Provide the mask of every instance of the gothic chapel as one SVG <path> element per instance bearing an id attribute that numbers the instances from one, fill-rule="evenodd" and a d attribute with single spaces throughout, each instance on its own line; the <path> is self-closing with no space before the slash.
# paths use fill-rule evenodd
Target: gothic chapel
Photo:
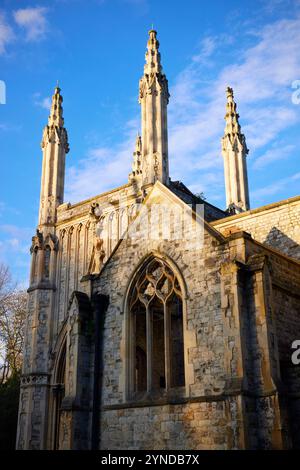
<path id="1" fill-rule="evenodd" d="M 168 82 L 162 68 L 156 31 L 150 30 L 144 72 L 139 84 L 139 102 L 141 106 L 141 136 L 137 137 L 132 169 L 127 184 L 73 205 L 64 201 L 65 158 L 69 151 L 68 136 L 64 125 L 61 90 L 56 86 L 48 123 L 44 128 L 41 147 L 43 154 L 41 189 L 38 227 L 31 246 L 31 268 L 17 435 L 17 449 L 276 449 L 300 447 L 300 368 L 291 362 L 292 342 L 300 338 L 300 196 L 250 210 L 246 159 L 248 151 L 241 129 L 232 88 L 227 88 L 225 131 L 221 146 L 224 163 L 227 209 L 222 210 L 195 195 L 180 181 L 173 181 L 169 175 L 167 108 L 169 99 Z M 183 230 L 183 219 L 177 215 L 188 212 L 191 221 L 188 230 Z M 153 206 L 165 208 L 162 212 L 150 212 Z"/>

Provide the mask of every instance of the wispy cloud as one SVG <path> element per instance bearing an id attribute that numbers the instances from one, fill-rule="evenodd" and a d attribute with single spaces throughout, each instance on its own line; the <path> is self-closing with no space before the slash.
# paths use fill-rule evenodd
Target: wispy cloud
<path id="1" fill-rule="evenodd" d="M 233 86 L 241 116 L 241 121 L 250 151 L 250 157 L 254 160 L 262 148 L 277 139 L 281 132 L 300 121 L 299 111 L 291 103 L 291 82 L 300 75 L 300 57 L 297 50 L 300 39 L 300 17 L 291 20 L 283 20 L 267 25 L 250 36 L 254 44 L 242 51 L 230 65 L 225 65 L 213 79 L 204 80 L 205 71 L 203 66 L 194 61 L 180 74 L 171 90 L 172 99 L 170 107 L 170 149 L 172 174 L 182 177 L 190 184 L 202 186 L 206 179 L 206 171 L 194 172 L 198 169 L 209 169 L 215 167 L 219 177 L 215 184 L 207 183 L 206 188 L 212 197 L 216 198 L 223 187 L 223 164 L 220 154 L 220 138 L 223 133 L 224 123 L 223 119 L 225 108 L 225 89 L 227 85 Z M 269 155 L 257 164 L 257 169 L 267 165 L 281 157 L 276 153 L 273 158 Z M 207 39 L 207 45 L 212 43 Z M 212 53 L 216 49 L 211 47 Z"/>
<path id="2" fill-rule="evenodd" d="M 28 253 L 28 240 L 30 240 L 30 235 L 32 234 L 32 230 L 28 228 L 20 227 L 16 225 L 6 224 L 0 224 L 0 235 L 2 239 L 5 239 L 6 244 L 12 248 L 16 251 L 24 253 L 24 252 Z"/>
<path id="3" fill-rule="evenodd" d="M 3 132 L 19 132 L 22 128 L 22 124 L 0 123 L 0 131 Z"/>
<path id="4" fill-rule="evenodd" d="M 0 12 L 0 54 L 6 53 L 6 49 L 7 45 L 13 41 L 15 36 L 13 30 L 6 20 L 6 19 L 4 14 Z"/>
<path id="5" fill-rule="evenodd" d="M 41 93 L 38 92 L 33 95 L 33 100 L 35 105 L 44 109 L 49 110 L 50 110 L 51 104 L 51 97 L 43 97 L 42 98 Z"/>
<path id="6" fill-rule="evenodd" d="M 281 142 L 276 142 L 271 148 L 257 158 L 252 166 L 253 169 L 260 169 L 276 161 L 280 160 L 285 159 L 291 156 L 293 151 L 295 151 L 296 147 L 295 145 L 288 145 L 284 146 Z"/>
<path id="7" fill-rule="evenodd" d="M 204 37 L 201 41 L 199 45 L 198 50 L 192 57 L 192 64 L 195 63 L 207 66 L 212 64 L 209 60 L 213 55 L 213 53 L 217 51 L 220 45 L 225 45 L 230 46 L 234 41 L 234 37 L 227 34 L 219 34 L 221 35 L 209 36 Z"/>
<path id="8" fill-rule="evenodd" d="M 68 169 L 66 178 L 67 183 L 65 200 L 75 202 L 87 198 L 126 183 L 126 176 L 129 172 L 130 168 L 136 133 L 138 126 L 137 122 L 134 120 L 128 122 L 124 129 L 124 139 L 118 144 L 114 146 L 109 146 L 95 147 L 90 149 L 85 157 L 76 166 L 72 166 Z"/>
<path id="9" fill-rule="evenodd" d="M 220 141 L 224 131 L 225 91 L 227 85 L 233 86 L 241 118 L 242 129 L 245 134 L 250 152 L 249 163 L 253 163 L 253 167 L 257 171 L 283 158 L 287 158 L 294 148 L 284 141 L 284 131 L 300 121 L 299 109 L 291 102 L 291 83 L 300 76 L 300 57 L 298 49 L 300 42 L 300 16 L 290 19 L 285 19 L 268 24 L 260 29 L 241 33 L 243 39 L 247 38 L 247 47 L 243 44 L 234 48 L 234 53 L 224 59 L 219 67 L 220 54 L 227 51 L 227 46 L 234 38 L 203 37 L 197 52 L 185 69 L 180 72 L 171 87 L 171 98 L 169 108 L 169 150 L 171 175 L 173 179 L 180 179 L 197 191 L 204 191 L 211 201 L 218 201 L 224 192 L 224 180 Z M 125 178 L 129 170 L 132 149 L 134 144 L 134 135 L 126 135 L 123 141 L 112 147 L 99 149 L 99 155 L 90 153 L 87 159 L 81 162 L 78 168 L 71 168 L 67 177 L 67 193 L 70 200 L 77 200 L 80 195 L 91 196 L 97 187 L 96 193 L 103 189 L 103 175 L 105 175 L 105 189 L 126 182 Z M 266 149 L 279 139 L 282 143 L 283 152 L 277 151 L 275 147 Z M 206 73 L 208 60 L 211 72 Z"/>
<path id="10" fill-rule="evenodd" d="M 261 188 L 259 188 L 253 192 L 253 197 L 257 200 L 259 200 L 267 196 L 272 196 L 276 194 L 280 191 L 288 186 L 295 185 L 299 185 L 300 176 L 300 172 L 295 174 L 278 180 L 272 183 Z"/>
<path id="11" fill-rule="evenodd" d="M 0 227 L 0 233 L 5 234 L 13 238 L 16 238 L 20 240 L 26 240 L 30 239 L 31 229 L 17 226 L 16 225 L 8 224 L 1 224 Z"/>
<path id="12" fill-rule="evenodd" d="M 205 38 L 204 38 L 201 45 L 202 45 L 201 51 L 192 58 L 194 62 L 201 62 L 211 56 L 214 51 L 216 47 L 216 43 L 213 37 L 207 37 Z"/>
<path id="13" fill-rule="evenodd" d="M 30 241 L 30 237 L 33 233 L 31 229 L 17 226 L 16 225 L 2 224 L 0 227 L 0 261 L 10 266 L 15 271 L 21 273 L 22 277 L 18 277 L 17 281 L 24 281 L 27 277 L 30 261 L 29 251 Z"/>
<path id="14" fill-rule="evenodd" d="M 26 34 L 26 41 L 37 41 L 43 39 L 45 35 L 48 30 L 48 22 L 46 16 L 48 9 L 45 7 L 36 7 L 32 8 L 28 7 L 29 8 L 19 9 L 13 12 L 14 19 L 18 25 L 25 30 Z"/>

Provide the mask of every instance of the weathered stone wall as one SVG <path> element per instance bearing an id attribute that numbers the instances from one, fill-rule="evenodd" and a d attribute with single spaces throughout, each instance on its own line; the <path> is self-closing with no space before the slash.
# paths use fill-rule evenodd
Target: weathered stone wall
<path id="1" fill-rule="evenodd" d="M 127 227 L 130 219 L 130 209 L 134 206 L 136 199 L 131 185 L 124 185 L 116 190 L 102 194 L 86 201 L 72 205 L 67 203 L 58 207 L 58 219 L 56 229 L 59 245 L 59 249 L 56 273 L 56 292 L 53 342 L 54 347 L 57 336 L 66 317 L 70 298 L 74 290 L 84 290 L 84 285 L 80 282 L 83 276 L 88 274 L 95 240 L 98 233 L 98 224 L 101 216 L 104 233 L 104 246 L 105 256 L 104 263 L 108 258 L 122 234 Z M 113 239 L 112 234 L 117 234 Z"/>
<path id="2" fill-rule="evenodd" d="M 51 414 L 54 365 L 58 349 L 57 340 L 66 322 L 72 291 L 79 290 L 91 299 L 99 293 L 109 296 L 109 306 L 105 315 L 101 341 L 103 367 L 100 421 L 102 448 L 189 448 L 202 449 L 261 448 L 281 448 L 281 428 L 287 423 L 284 413 L 290 418 L 300 415 L 300 407 L 295 399 L 292 405 L 282 403 L 274 381 L 278 349 L 281 369 L 286 360 L 288 344 L 298 328 L 299 268 L 287 259 L 265 249 L 238 230 L 242 228 L 263 239 L 274 221 L 291 236 L 299 236 L 294 224 L 298 216 L 299 202 L 265 210 L 261 213 L 235 216 L 205 226 L 202 246 L 198 244 L 202 232 L 194 232 L 195 226 L 191 226 L 183 239 L 175 237 L 181 227 L 181 221 L 171 217 L 171 239 L 149 238 L 145 221 L 139 218 L 134 222 L 130 209 L 134 203 L 133 198 L 123 214 L 111 207 L 111 201 L 107 195 L 107 200 L 97 202 L 104 208 L 108 234 L 112 234 L 111 213 L 118 214 L 118 236 L 121 237 L 120 220 L 125 217 L 127 225 L 131 223 L 133 237 L 105 244 L 107 263 L 99 275 L 87 276 L 93 249 L 98 219 L 91 211 L 91 200 L 75 206 L 60 206 L 57 227 L 58 251 L 52 251 L 41 274 L 41 257 L 33 276 L 33 288 L 30 293 L 24 374 L 28 374 L 28 382 L 23 386 L 20 399 L 19 448 L 51 447 L 51 422 L 47 433 L 46 409 Z M 183 298 L 184 309 L 185 387 L 172 397 L 172 405 L 166 396 L 152 398 L 153 402 L 128 402 L 125 371 L 126 351 L 125 337 L 126 325 L 126 307 L 124 303 L 130 279 L 149 255 L 161 257 L 172 265 L 186 288 Z M 61 417 L 61 447 L 85 448 L 90 446 L 93 401 L 94 355 L 93 335 L 76 343 L 77 339 L 69 328 L 68 337 L 66 390 L 71 391 L 63 402 Z M 156 203 L 182 204 L 173 193 L 158 186 L 148 200 Z M 290 393 L 299 393 L 299 376 L 294 369 L 288 368 L 283 380 Z M 298 252 L 279 237 L 275 239 L 289 255 Z M 289 437 L 300 433 L 295 423 L 294 430 L 286 432 Z M 268 268 L 259 267 L 267 252 Z M 42 285 L 35 284 L 42 273 Z M 151 221 L 159 227 L 161 219 Z M 69 388 L 76 383 L 76 393 Z M 272 212 L 280 212 L 277 220 Z M 228 237 L 228 226 L 233 234 Z M 228 238 L 222 236 L 218 231 L 224 232 Z M 51 285 L 54 277 L 56 289 Z"/>
<path id="3" fill-rule="evenodd" d="M 245 325 L 247 332 L 244 336 L 247 352 L 247 378 L 250 391 L 256 393 L 257 398 L 247 398 L 248 431 L 251 448 L 278 448 L 282 446 L 286 448 L 294 447 L 299 448 L 299 425 L 300 371 L 291 363 L 291 343 L 300 336 L 299 320 L 300 316 L 299 296 L 300 282 L 300 264 L 289 260 L 283 256 L 266 251 L 264 255 L 255 254 L 249 257 L 248 262 L 249 268 L 248 279 L 245 285 L 245 294 L 247 301 L 247 312 Z"/>
<path id="4" fill-rule="evenodd" d="M 104 356 L 103 386 L 101 421 L 101 448 L 108 448 L 199 448 L 279 448 L 289 445 L 283 436 L 286 424 L 285 407 L 279 401 L 277 388 L 278 362 L 277 333 L 272 306 L 272 280 L 281 279 L 287 273 L 287 284 L 293 273 L 293 265 L 287 260 L 267 251 L 241 233 L 224 243 L 206 231 L 203 248 L 195 254 L 188 242 L 172 243 L 165 241 L 124 240 L 94 284 L 95 291 L 110 296 L 110 302 L 106 316 L 103 334 Z M 187 403 L 150 406 L 146 402 L 126 405 L 124 394 L 124 336 L 125 326 L 123 302 L 128 284 L 137 266 L 150 252 L 160 254 L 175 261 L 187 287 L 187 308 L 186 325 L 189 333 L 188 360 L 185 365 L 191 378 L 186 397 Z M 236 391 L 237 399 L 231 398 L 231 408 L 224 398 L 224 393 L 232 394 Z M 220 413 L 216 416 L 212 410 L 210 401 L 217 401 Z M 243 397 L 241 393 L 242 379 L 244 389 L 251 395 Z M 193 419 L 180 422 L 182 417 L 190 413 Z M 204 411 L 206 418 L 204 422 L 200 418 L 198 411 Z M 294 313 L 293 319 L 299 315 L 299 308 Z M 227 406 L 231 413 L 223 413 Z M 192 399 L 203 403 L 190 403 Z M 163 416 L 168 409 L 168 418 Z M 292 324 L 286 328 L 291 331 Z"/>
<path id="5" fill-rule="evenodd" d="M 123 240 L 103 270 L 100 277 L 94 281 L 94 292 L 109 295 L 110 302 L 106 314 L 103 335 L 103 379 L 101 425 L 101 447 L 106 448 L 187 448 L 234 448 L 243 447 L 241 407 L 238 399 L 232 399 L 232 406 L 226 405 L 222 394 L 226 386 L 227 371 L 225 364 L 224 326 L 221 309 L 220 265 L 230 256 L 228 247 L 206 231 L 201 249 L 193 250 L 193 241 L 187 240 L 173 241 L 145 239 L 141 236 L 138 240 Z M 187 286 L 185 329 L 185 346 L 187 350 L 186 372 L 187 388 L 187 398 L 198 400 L 200 396 L 203 403 L 191 403 L 174 405 L 152 406 L 145 404 L 123 410 L 116 409 L 121 405 L 126 407 L 124 366 L 125 362 L 124 340 L 125 322 L 124 301 L 129 281 L 142 261 L 152 253 L 165 257 L 166 263 L 169 259 L 176 264 Z M 236 362 L 239 349 L 234 347 L 232 353 Z M 174 230 L 179 230 L 175 223 Z"/>
<path id="6" fill-rule="evenodd" d="M 256 240 L 272 247 L 291 257 L 300 259 L 300 196 L 266 206 L 213 222 L 212 225 L 221 232 L 224 233 L 236 230 L 243 230 L 249 233 Z"/>
<path id="7" fill-rule="evenodd" d="M 300 449 L 300 367 L 292 363 L 291 357 L 294 350 L 290 347 L 295 340 L 300 340 L 300 266 L 288 266 L 287 262 L 282 261 L 281 263 L 273 263 L 274 269 L 275 281 L 273 285 L 273 302 L 277 329 L 281 379 L 284 385 L 287 396 L 282 402 L 290 424 L 289 428 L 290 438 L 294 448 Z"/>
<path id="8" fill-rule="evenodd" d="M 122 403 L 123 399 L 123 389 L 119 385 L 119 380 L 123 375 L 123 368 L 120 343 L 123 337 L 124 319 L 123 305 L 128 281 L 141 261 L 150 253 L 157 252 L 167 256 L 177 264 L 187 285 L 188 293 L 186 327 L 194 338 L 193 345 L 189 351 L 189 363 L 193 364 L 196 381 L 189 386 L 192 397 L 201 394 L 213 394 L 219 380 L 220 381 L 218 389 L 222 389 L 224 382 L 222 375 L 224 371 L 222 351 L 215 346 L 223 341 L 222 334 L 222 322 L 220 312 L 220 285 L 216 282 L 218 275 L 218 266 L 224 256 L 223 247 L 214 242 L 209 246 L 210 237 L 207 236 L 205 248 L 195 256 L 194 252 L 188 249 L 188 245 L 177 247 L 167 242 L 139 242 L 133 245 L 128 241 L 124 240 L 104 270 L 95 289 L 103 294 L 109 295 L 110 303 L 106 316 L 103 343 L 105 347 L 104 360 L 104 376 L 107 381 L 103 396 L 105 404 Z M 208 258 L 204 261 L 204 250 Z M 210 263 L 213 259 L 219 262 Z"/>
<path id="9" fill-rule="evenodd" d="M 34 290 L 29 293 L 27 319 L 24 350 L 24 359 L 22 373 L 20 396 L 19 421 L 17 441 L 17 445 L 19 449 L 41 449 L 45 445 L 46 439 L 46 432 L 45 409 L 48 400 L 49 384 L 48 364 L 49 342 L 49 319 L 48 315 L 52 292 L 51 290 Z"/>
<path id="10" fill-rule="evenodd" d="M 239 444 L 235 419 L 234 410 L 237 406 L 236 398 L 220 401 L 154 406 L 150 407 L 121 409 L 108 411 L 102 411 L 101 420 L 101 449 L 107 449 L 189 449 L 218 449 L 237 448 Z"/>

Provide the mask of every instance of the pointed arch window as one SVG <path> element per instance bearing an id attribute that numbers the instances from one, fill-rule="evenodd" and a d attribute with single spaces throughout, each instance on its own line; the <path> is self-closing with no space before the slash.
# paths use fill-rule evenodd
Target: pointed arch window
<path id="1" fill-rule="evenodd" d="M 182 291 L 177 277 L 174 272 L 166 262 L 160 259 L 154 258 L 144 267 L 136 278 L 128 297 L 129 325 L 130 332 L 129 361 L 129 396 L 134 397 L 142 396 L 146 393 L 165 393 L 185 385 L 184 359 L 183 322 L 183 306 Z"/>

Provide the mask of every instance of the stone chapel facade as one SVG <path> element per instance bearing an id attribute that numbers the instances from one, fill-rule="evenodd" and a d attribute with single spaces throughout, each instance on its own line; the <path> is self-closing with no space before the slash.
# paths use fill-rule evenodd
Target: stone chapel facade
<path id="1" fill-rule="evenodd" d="M 162 69 L 156 30 L 150 30 L 144 72 L 139 85 L 139 100 L 142 118 L 141 136 L 137 137 L 133 166 L 127 184 L 76 204 L 63 203 L 65 159 L 69 150 L 68 137 L 62 114 L 62 97 L 58 86 L 53 96 L 51 111 L 42 139 L 43 163 L 38 227 L 31 246 L 31 268 L 17 438 L 17 449 L 276 449 L 300 447 L 300 368 L 291 364 L 292 342 L 300 337 L 300 196 L 256 209 L 250 210 L 246 160 L 248 150 L 240 126 L 232 89 L 227 88 L 226 125 L 222 145 L 225 173 L 227 209 L 223 211 L 191 193 L 183 183 L 169 179 L 167 108 L 169 99 L 168 82 Z M 154 206 L 164 209 L 153 214 L 149 225 L 149 214 Z M 187 214 L 190 221 L 187 229 L 180 214 Z M 157 233 L 149 237 L 149 230 Z"/>

